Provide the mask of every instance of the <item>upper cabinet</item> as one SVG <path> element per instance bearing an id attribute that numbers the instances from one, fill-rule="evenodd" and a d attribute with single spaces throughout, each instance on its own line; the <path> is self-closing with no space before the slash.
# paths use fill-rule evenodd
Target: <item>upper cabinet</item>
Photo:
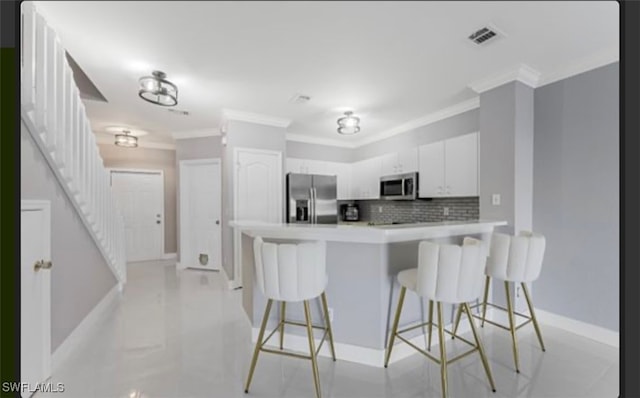
<path id="1" fill-rule="evenodd" d="M 425 197 L 478 196 L 478 133 L 473 133 L 446 140 L 424 145 L 419 148 L 419 197 Z"/>
<path id="2" fill-rule="evenodd" d="M 380 157 L 381 161 L 381 175 L 383 176 L 413 172 L 418 171 L 418 150 L 415 148 L 411 148 L 388 154 Z"/>
<path id="3" fill-rule="evenodd" d="M 379 199 L 379 184 L 382 168 L 383 157 L 381 156 L 356 162 L 352 164 L 351 177 L 351 188 L 350 199 Z"/>
<path id="4" fill-rule="evenodd" d="M 312 160 L 295 158 L 286 158 L 285 173 L 317 174 L 322 175 L 335 175 L 337 178 L 337 200 L 350 199 L 351 164 L 347 163 L 335 162 Z"/>

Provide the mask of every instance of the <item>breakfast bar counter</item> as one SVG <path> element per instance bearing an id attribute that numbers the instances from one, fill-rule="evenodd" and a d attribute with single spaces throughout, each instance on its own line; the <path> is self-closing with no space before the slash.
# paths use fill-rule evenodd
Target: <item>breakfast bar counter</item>
<path id="1" fill-rule="evenodd" d="M 234 271 L 241 273 L 243 292 L 243 306 L 253 327 L 255 339 L 266 300 L 253 284 L 254 270 L 253 239 L 259 236 L 268 241 L 279 243 L 292 243 L 321 240 L 327 242 L 327 268 L 328 284 L 326 290 L 338 358 L 374 366 L 383 366 L 385 344 L 395 308 L 399 289 L 395 277 L 401 270 L 417 267 L 418 243 L 422 240 L 460 244 L 465 236 L 470 236 L 483 240 L 486 247 L 489 238 L 495 227 L 507 225 L 505 221 L 472 220 L 465 221 L 382 225 L 306 224 L 279 224 L 243 221 L 231 221 L 230 225 L 235 229 L 240 244 L 236 253 L 237 266 Z M 425 322 L 427 304 L 415 296 L 408 293 L 400 320 L 401 327 L 419 321 Z M 309 350 L 304 328 L 288 327 L 285 331 L 285 348 L 303 351 Z M 287 306 L 287 318 L 301 322 L 304 318 L 301 302 Z M 312 316 L 315 323 L 322 324 L 320 305 L 316 302 L 312 308 Z M 416 351 L 403 350 L 402 344 L 394 354 L 393 362 Z M 278 322 L 278 311 L 272 311 L 269 322 L 269 330 L 273 329 Z M 446 324 L 450 323 L 454 310 L 445 306 L 447 315 Z M 414 338 L 420 345 L 422 331 L 416 328 Z M 323 345 L 320 355 L 329 355 L 328 347 Z"/>

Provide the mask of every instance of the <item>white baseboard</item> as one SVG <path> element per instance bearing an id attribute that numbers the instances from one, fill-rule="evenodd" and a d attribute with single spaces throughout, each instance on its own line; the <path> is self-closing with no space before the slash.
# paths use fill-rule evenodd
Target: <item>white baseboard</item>
<path id="1" fill-rule="evenodd" d="M 380 349 L 365 347 L 350 344 L 335 342 L 336 359 L 382 368 L 380 367 L 384 367 L 384 362 L 386 351 L 384 348 Z M 290 334 L 286 332 L 286 328 L 295 327 L 287 325 L 285 329 L 284 348 L 291 350 L 305 353 L 309 353 L 309 344 L 306 336 Z M 392 364 L 419 352 L 398 339 L 396 339 L 389 363 Z M 439 356 L 438 349 L 439 339 L 437 329 L 434 328 L 432 334 L 431 350 L 435 356 Z M 425 347 L 427 339 L 427 334 L 421 334 L 408 340 L 419 347 Z M 330 347 L 326 339 L 318 355 L 322 357 L 326 357 L 331 358 Z M 276 332 L 265 346 L 279 348 L 279 332 Z M 465 322 L 464 316 L 457 333 L 461 335 L 471 330 L 470 329 L 469 322 Z M 259 328 L 252 327 L 252 342 L 256 343 L 259 332 Z M 451 324 L 445 326 L 446 330 L 451 330 L 453 325 Z M 320 339 L 316 337 L 315 341 L 316 347 L 320 343 Z M 272 329 L 272 328 L 265 332 L 266 336 Z M 450 339 L 450 335 L 446 334 L 447 338 Z M 399 329 L 403 329 L 401 325 Z"/>
<path id="2" fill-rule="evenodd" d="M 162 259 L 170 260 L 175 259 L 177 259 L 177 253 L 173 252 L 175 253 L 163 253 Z"/>
<path id="3" fill-rule="evenodd" d="M 599 326 L 587 323 L 552 313 L 536 308 L 535 313 L 539 322 L 545 324 L 559 328 L 567 331 L 614 347 L 619 348 L 619 333 Z"/>
<path id="4" fill-rule="evenodd" d="M 92 331 L 100 322 L 111 307 L 115 303 L 115 299 L 120 295 L 122 284 L 117 283 L 84 318 L 56 349 L 52 355 L 52 372 L 55 372 L 63 362 L 67 360 L 88 336 Z"/>

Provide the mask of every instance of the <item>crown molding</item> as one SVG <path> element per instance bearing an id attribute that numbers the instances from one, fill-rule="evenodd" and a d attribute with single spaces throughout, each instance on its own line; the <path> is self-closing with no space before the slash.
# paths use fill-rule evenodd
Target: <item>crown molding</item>
<path id="1" fill-rule="evenodd" d="M 175 144 L 169 143 L 150 142 L 144 141 L 140 138 L 138 140 L 138 148 L 156 149 L 169 150 L 176 150 Z M 96 139 L 96 143 L 100 145 L 114 145 L 114 136 L 107 134 L 95 133 Z"/>
<path id="2" fill-rule="evenodd" d="M 609 47 L 611 48 L 606 48 L 587 57 L 558 69 L 550 73 L 543 75 L 536 87 L 540 87 L 564 79 L 607 65 L 611 63 L 619 61 L 619 47 Z"/>
<path id="3" fill-rule="evenodd" d="M 320 145 L 324 145 L 337 147 L 350 148 L 355 148 L 358 146 L 352 142 L 346 142 L 335 139 L 326 138 L 300 134 L 290 133 L 286 133 L 286 140 L 289 141 L 299 142 Z"/>
<path id="4" fill-rule="evenodd" d="M 221 134 L 218 128 L 208 128 L 204 129 L 192 130 L 174 132 L 171 134 L 174 139 L 177 140 L 194 138 L 198 138 L 216 136 L 220 136 Z"/>
<path id="5" fill-rule="evenodd" d="M 470 99 L 446 108 L 434 112 L 424 116 L 410 121 L 388 130 L 369 136 L 357 141 L 354 146 L 355 148 L 397 135 L 414 129 L 428 125 L 454 116 L 477 108 L 480 106 L 479 97 L 475 97 Z"/>
<path id="6" fill-rule="evenodd" d="M 272 116 L 266 115 L 247 112 L 238 110 L 228 109 L 223 109 L 222 112 L 224 121 L 231 120 L 247 122 L 256 124 L 260 124 L 274 127 L 287 128 L 291 123 L 291 119 L 280 118 Z"/>
<path id="7" fill-rule="evenodd" d="M 513 81 L 519 81 L 533 88 L 537 87 L 540 79 L 541 73 L 525 64 L 521 64 L 516 68 L 511 69 L 498 73 L 494 74 L 486 78 L 478 80 L 469 84 L 468 87 L 470 88 L 479 94 Z"/>

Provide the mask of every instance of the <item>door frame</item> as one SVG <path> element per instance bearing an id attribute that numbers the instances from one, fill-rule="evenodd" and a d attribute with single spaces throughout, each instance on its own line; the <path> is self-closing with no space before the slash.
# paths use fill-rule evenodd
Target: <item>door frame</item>
<path id="1" fill-rule="evenodd" d="M 164 225 L 166 225 L 165 208 L 165 199 L 164 201 L 165 191 L 164 170 L 160 169 L 148 169 L 126 168 L 119 168 L 111 167 L 106 169 L 109 173 L 109 187 L 112 188 L 112 177 L 114 172 L 119 173 L 142 174 L 160 174 L 161 178 L 161 182 L 162 194 L 160 199 L 162 212 L 161 217 L 163 224 L 161 231 L 160 253 L 158 259 L 144 260 L 140 261 L 149 261 L 162 260 L 165 255 L 165 229 Z"/>
<path id="2" fill-rule="evenodd" d="M 179 256 L 180 260 L 177 264 L 177 268 L 182 269 L 188 268 L 183 258 L 184 249 L 190 247 L 185 238 L 188 227 L 188 218 L 186 213 L 186 209 L 183 205 L 185 198 L 189 198 L 189 192 L 184 178 L 187 167 L 197 165 L 204 165 L 209 164 L 218 165 L 220 172 L 220 177 L 217 182 L 217 186 L 220 197 L 220 205 L 219 212 L 221 221 L 220 228 L 220 249 L 218 254 L 219 258 L 217 259 L 221 269 L 223 270 L 222 257 L 223 244 L 222 241 L 222 198 L 223 200 L 222 185 L 223 174 L 222 169 L 222 163 L 220 158 L 204 158 L 198 159 L 179 160 L 179 198 L 178 196 L 180 222 L 178 227 L 179 235 Z"/>
<path id="3" fill-rule="evenodd" d="M 50 286 L 51 276 L 49 271 L 43 276 L 49 280 L 49 283 L 44 283 L 41 305 L 46 309 L 43 313 L 41 321 L 46 327 L 42 329 L 43 354 L 42 361 L 43 367 L 42 367 L 45 377 L 44 381 L 51 376 L 52 357 L 51 350 L 51 288 Z M 48 200 L 21 200 L 21 211 L 43 211 L 42 226 L 42 231 L 44 231 L 43 242 L 44 257 L 51 262 L 51 202 Z M 23 331 L 21 330 L 20 335 L 22 341 L 22 335 Z"/>
<path id="4" fill-rule="evenodd" d="M 280 222 L 283 222 L 284 208 L 283 198 L 284 194 L 284 174 L 283 151 L 261 149 L 245 147 L 233 147 L 233 218 L 236 222 L 238 218 L 237 216 L 238 208 L 237 204 L 238 194 L 238 189 L 239 169 L 238 158 L 240 152 L 247 152 L 260 154 L 277 155 L 280 171 L 278 181 L 278 191 L 277 201 L 279 205 L 279 214 Z M 233 228 L 232 232 L 233 244 L 233 278 L 230 282 L 230 288 L 237 288 L 242 287 L 242 265 L 241 234 L 237 228 Z"/>

